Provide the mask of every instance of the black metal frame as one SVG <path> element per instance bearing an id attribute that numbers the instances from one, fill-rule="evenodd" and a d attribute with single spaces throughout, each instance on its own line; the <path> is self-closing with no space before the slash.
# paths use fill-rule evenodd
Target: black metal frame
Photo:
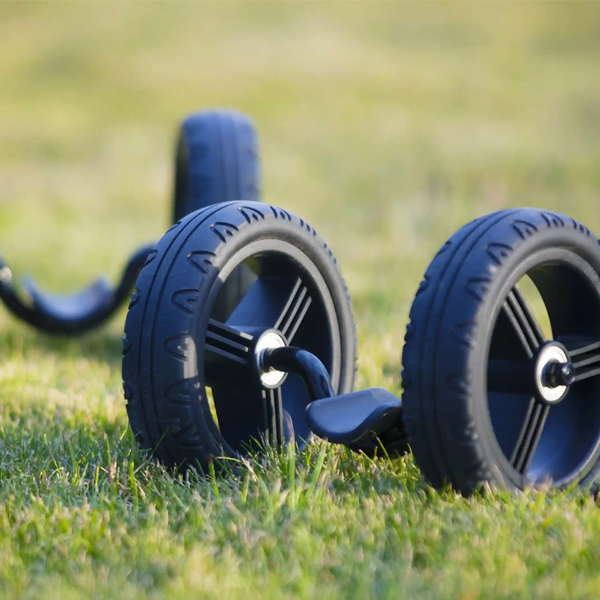
<path id="1" fill-rule="evenodd" d="M 12 282 L 12 274 L 4 261 L 0 258 L 0 298 L 6 307 L 14 316 L 35 328 L 50 334 L 67 335 L 78 335 L 98 326 L 110 318 L 127 299 L 134 285 L 138 275 L 154 245 L 149 244 L 138 249 L 129 259 L 124 268 L 118 284 L 115 288 L 103 279 L 99 279 L 78 292 L 66 295 L 55 295 L 39 290 L 32 280 L 24 280 L 24 286 L 30 297 L 29 301 L 23 299 Z"/>

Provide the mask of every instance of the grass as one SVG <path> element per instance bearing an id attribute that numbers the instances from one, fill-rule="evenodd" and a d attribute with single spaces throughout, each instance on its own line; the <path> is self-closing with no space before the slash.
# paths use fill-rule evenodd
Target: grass
<path id="1" fill-rule="evenodd" d="M 138 244 L 161 235 L 168 225 L 174 129 L 182 116 L 201 107 L 232 106 L 253 115 L 261 135 L 265 198 L 303 216 L 320 231 L 336 252 L 354 297 L 360 336 L 359 386 L 381 385 L 399 394 L 402 340 L 410 302 L 427 263 L 444 240 L 467 220 L 495 209 L 519 205 L 542 206 L 564 212 L 600 232 L 600 14 L 595 3 L 393 3 L 389 2 L 47 3 L 2 2 L 0 16 L 0 248 L 16 274 L 34 273 L 41 284 L 56 291 L 77 288 L 97 272 L 116 277 L 124 257 Z M 306 453 L 258 456 L 236 477 L 176 479 L 138 453 L 129 433 L 120 384 L 120 334 L 125 313 L 101 330 L 79 340 L 49 339 L 12 320 L 4 310 L 0 316 L 0 597 L 5 598 L 190 598 L 596 598 L 600 579 L 600 512 L 594 500 L 576 493 L 511 495 L 499 490 L 469 500 L 428 487 L 410 457 L 396 461 L 373 461 L 318 443 Z"/>

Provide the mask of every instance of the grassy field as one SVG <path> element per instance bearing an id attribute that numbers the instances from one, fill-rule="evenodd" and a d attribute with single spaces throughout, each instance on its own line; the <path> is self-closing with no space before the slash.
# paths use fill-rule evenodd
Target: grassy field
<path id="1" fill-rule="evenodd" d="M 265 198 L 303 216 L 326 237 L 342 266 L 355 302 L 360 341 L 359 386 L 381 385 L 399 394 L 402 341 L 411 300 L 426 265 L 442 242 L 468 219 L 499 208 L 524 205 L 546 207 L 567 213 L 600 232 L 600 6 L 596 3 L 395 3 L 389 2 L 41 3 L 1 2 L 0 7 L 0 249 L 17 276 L 32 272 L 43 286 L 59 291 L 73 290 L 101 271 L 116 278 L 123 258 L 140 243 L 160 236 L 169 223 L 174 135 L 181 116 L 200 108 L 227 105 L 253 116 L 261 135 Z M 593 499 L 576 495 L 512 495 L 498 491 L 470 500 L 429 488 L 410 457 L 395 462 L 373 461 L 321 444 L 304 453 L 257 458 L 240 478 L 179 480 L 144 460 L 129 434 L 120 382 L 120 350 L 124 311 L 108 326 L 79 340 L 48 339 L 0 312 L 0 598 L 61 598 L 234 598 L 596 598 L 600 584 L 600 511 Z"/>

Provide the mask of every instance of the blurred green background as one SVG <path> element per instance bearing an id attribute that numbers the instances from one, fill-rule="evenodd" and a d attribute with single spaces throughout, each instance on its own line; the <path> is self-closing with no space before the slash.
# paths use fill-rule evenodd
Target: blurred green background
<path id="1" fill-rule="evenodd" d="M 181 118 L 194 110 L 219 106 L 240 109 L 255 119 L 261 141 L 264 198 L 305 218 L 325 237 L 340 261 L 355 303 L 361 354 L 359 385 L 381 385 L 399 393 L 402 340 L 411 300 L 428 262 L 447 237 L 473 217 L 508 206 L 540 206 L 564 212 L 600 232 L 600 7 L 599 3 L 267 2 L 0 2 L 0 250 L 17 277 L 30 272 L 43 286 L 56 291 L 74 290 L 102 272 L 116 279 L 126 256 L 139 244 L 159 237 L 169 225 L 175 135 Z M 79 341 L 51 340 L 26 328 L 1 311 L 0 320 L 0 522 L 0 585 L 17 596 L 36 583 L 65 598 L 76 589 L 97 593 L 106 573 L 120 573 L 106 597 L 160 593 L 163 579 L 146 576 L 135 542 L 124 542 L 140 524 L 132 520 L 118 537 L 132 498 L 114 483 L 113 465 L 126 471 L 136 453 L 129 437 L 120 387 L 120 338 L 124 312 L 107 327 Z M 508 597 L 593 592 L 591 558 L 587 578 L 580 579 L 566 541 L 557 562 L 523 574 L 516 588 L 490 588 L 468 570 L 474 555 L 448 554 L 434 534 L 424 539 L 421 564 L 403 554 L 375 555 L 363 547 L 364 585 L 333 577 L 325 595 L 345 597 L 376 594 L 401 597 L 403 588 L 470 598 L 500 590 Z M 117 543 L 81 550 L 67 534 L 62 561 L 45 535 L 19 537 L 20 526 L 61 531 L 89 531 L 93 517 L 73 516 L 69 507 L 95 504 L 119 516 L 101 531 Z M 167 554 L 201 551 L 178 532 L 168 499 L 178 483 L 166 477 L 155 491 L 151 478 L 139 484 L 153 507 L 166 511 L 164 530 L 150 524 L 143 536 L 170 535 Z M 298 570 L 300 582 L 307 563 L 283 558 L 279 568 L 263 557 L 251 568 L 266 568 L 264 593 L 308 595 L 321 583 L 291 586 L 267 574 Z M 169 563 L 157 542 L 156 567 L 165 581 L 216 595 L 227 578 L 223 571 L 206 590 Z M 426 510 L 420 499 L 427 488 L 410 464 L 377 468 L 375 475 L 402 487 L 407 476 L 416 479 L 415 511 Z M 597 536 L 598 532 L 567 500 L 551 509 Z M 506 554 L 500 554 L 487 573 L 499 587 L 505 575 Z M 400 569 L 406 580 L 377 585 L 378 569 Z M 456 563 L 456 586 L 444 587 L 440 560 Z M 349 500 L 327 487 L 324 514 Z M 479 505 L 484 525 L 494 522 L 498 504 Z M 92 500 L 87 486 L 94 469 L 102 476 Z M 465 509 L 459 499 L 441 500 L 451 513 Z M 344 456 L 350 472 L 373 467 Z M 536 544 L 528 537 L 511 553 L 527 552 Z M 582 547 L 599 559 L 600 551 L 589 538 Z M 223 532 L 237 519 L 221 512 Z M 75 478 L 76 466 L 85 463 L 90 473 Z M 340 526 L 340 540 L 354 536 Z M 465 537 L 463 549 L 480 538 Z"/>
<path id="2" fill-rule="evenodd" d="M 438 246 L 458 227 L 475 216 L 507 206 L 543 206 L 569 213 L 597 230 L 600 223 L 594 209 L 600 191 L 600 11 L 596 3 L 451 3 L 337 2 L 111 3 L 3 3 L 0 10 L 0 248 L 17 272 L 34 272 L 43 283 L 61 289 L 78 286 L 98 271 L 116 275 L 123 257 L 139 242 L 159 236 L 168 226 L 174 138 L 180 118 L 194 110 L 216 106 L 235 107 L 254 117 L 262 142 L 265 199 L 299 213 L 315 226 L 334 247 L 346 274 L 362 321 L 378 328 L 390 317 L 402 324 L 418 279 Z"/>

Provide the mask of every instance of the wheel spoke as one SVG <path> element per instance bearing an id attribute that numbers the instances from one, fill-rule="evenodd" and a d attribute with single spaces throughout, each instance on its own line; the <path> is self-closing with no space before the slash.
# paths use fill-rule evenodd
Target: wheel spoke
<path id="1" fill-rule="evenodd" d="M 262 330 L 270 328 L 276 328 L 291 342 L 298 330 L 312 302 L 307 287 L 299 277 L 286 277 L 267 275 L 262 275 L 252 286 L 228 319 L 227 324 L 234 327 L 240 327 L 246 330 Z"/>
<path id="2" fill-rule="evenodd" d="M 504 312 L 515 331 L 525 350 L 528 358 L 532 356 L 537 348 L 544 343 L 545 339 L 543 334 L 538 324 L 525 299 L 517 287 L 515 286 L 508 295 L 504 303 L 503 308 Z"/>
<path id="3" fill-rule="evenodd" d="M 235 372 L 242 370 L 248 371 L 252 360 L 251 349 L 253 336 L 237 329 L 211 319 L 208 324 L 205 343 L 205 375 L 207 383 L 211 387 L 222 378 L 230 377 Z"/>
<path id="4" fill-rule="evenodd" d="M 284 441 L 284 420 L 283 413 L 282 392 L 281 387 L 274 389 L 264 389 L 262 393 L 265 404 L 270 443 L 277 447 L 283 445 Z"/>
<path id="5" fill-rule="evenodd" d="M 274 327 L 287 305 L 297 282 L 296 278 L 262 275 L 250 288 L 227 320 L 227 325 L 244 329 L 245 331 L 254 330 L 260 331 Z"/>
<path id="6" fill-rule="evenodd" d="M 541 437 L 548 414 L 550 406 L 541 403 L 532 398 L 516 445 L 511 456 L 511 463 L 518 472 L 524 475 L 528 472 L 529 466 L 537 448 Z"/>
<path id="7" fill-rule="evenodd" d="M 215 385 L 212 389 L 214 402 L 217 415 L 219 428 L 222 436 L 235 451 L 243 453 L 247 451 L 249 446 L 254 442 L 262 442 L 267 432 L 267 418 L 262 388 L 257 383 L 251 383 L 240 385 L 239 381 L 234 380 L 224 384 Z"/>
<path id="8" fill-rule="evenodd" d="M 291 292 L 283 310 L 274 327 L 279 330 L 285 337 L 290 344 L 313 301 L 308 292 L 308 288 L 304 284 L 300 278 L 298 278 Z"/>
<path id="9" fill-rule="evenodd" d="M 572 363 L 575 370 L 575 382 L 581 381 L 586 379 L 600 375 L 600 341 L 587 339 L 581 339 L 577 340 L 571 339 L 565 339 L 564 344 L 567 348 Z"/>
<path id="10" fill-rule="evenodd" d="M 488 392 L 495 393 L 531 393 L 534 386 L 534 365 L 529 361 L 504 360 L 492 359 L 488 365 Z"/>

